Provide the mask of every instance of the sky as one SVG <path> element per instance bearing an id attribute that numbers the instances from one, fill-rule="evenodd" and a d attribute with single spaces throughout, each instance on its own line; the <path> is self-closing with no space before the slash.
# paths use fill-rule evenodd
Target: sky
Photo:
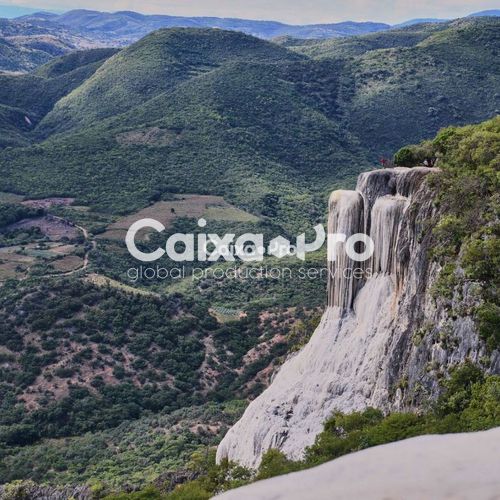
<path id="1" fill-rule="evenodd" d="M 461 17 L 476 11 L 500 8 L 500 0 L 0 0 L 1 5 L 60 11 L 82 8 L 104 11 L 129 10 L 150 14 L 164 14 L 190 16 L 238 17 L 248 19 L 259 19 L 276 20 L 293 24 L 303 24 L 336 22 L 349 20 L 386 22 L 392 24 L 415 18 L 452 18 Z"/>

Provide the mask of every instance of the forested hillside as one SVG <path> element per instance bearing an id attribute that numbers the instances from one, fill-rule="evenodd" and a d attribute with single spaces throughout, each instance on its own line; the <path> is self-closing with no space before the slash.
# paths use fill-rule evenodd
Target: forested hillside
<path id="1" fill-rule="evenodd" d="M 170 30 L 156 32 L 111 58 L 91 76 L 56 102 L 50 100 L 38 125 L 22 138 L 34 142 L 32 147 L 5 151 L 0 155 L 3 176 L 0 186 L 4 191 L 27 192 L 40 196 L 62 193 L 107 211 L 125 210 L 146 205 L 159 190 L 217 194 L 257 214 L 265 214 L 268 196 L 278 196 L 275 219 L 290 227 L 303 226 L 311 213 L 315 213 L 323 203 L 322 196 L 341 180 L 346 183 L 371 162 L 388 155 L 406 143 L 418 141 L 435 133 L 442 126 L 481 120 L 493 116 L 499 88 L 499 68 L 495 56 L 498 45 L 498 22 L 494 19 L 459 20 L 440 30 L 425 30 L 427 36 L 410 47 L 397 31 L 391 48 L 367 50 L 355 56 L 351 50 L 333 48 L 314 58 L 239 33 L 218 31 Z M 160 131 L 139 144 L 132 138 L 152 130 Z M 15 104 L 30 116 L 34 104 L 20 102 Z M 6 83 L 23 85 L 26 76 Z M 7 94 L 0 102 L 12 106 Z M 43 88 L 46 80 L 35 81 Z M 361 42 L 351 38 L 353 46 Z M 30 161 L 36 153 L 37 163 Z"/>
<path id="2" fill-rule="evenodd" d="M 95 49 L 86 51 L 76 51 L 62 58 L 57 58 L 30 74 L 24 75 L 12 75 L 0 74 L 0 147 L 26 145 L 33 141 L 30 136 L 40 120 L 46 115 L 61 98 L 87 80 L 106 59 L 115 53 L 116 49 Z"/>

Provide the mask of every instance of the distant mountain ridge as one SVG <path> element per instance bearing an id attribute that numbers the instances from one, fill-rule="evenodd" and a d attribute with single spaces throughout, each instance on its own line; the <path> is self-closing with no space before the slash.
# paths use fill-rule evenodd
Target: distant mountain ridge
<path id="1" fill-rule="evenodd" d="M 389 24 L 370 22 L 354 22 L 350 21 L 337 23 L 305 25 L 290 25 L 275 21 L 249 20 L 233 18 L 203 17 L 191 17 L 160 15 L 144 15 L 136 12 L 122 11 L 111 13 L 80 9 L 49 17 L 51 22 L 84 33 L 91 33 L 96 37 L 105 40 L 112 39 L 122 45 L 127 45 L 155 30 L 162 28 L 180 27 L 203 28 L 217 28 L 238 31 L 261 38 L 267 39 L 286 35 L 298 38 L 328 38 L 357 35 L 380 31 L 390 28 Z M 17 19 L 27 22 L 39 22 L 41 17 L 38 12 L 31 15 L 23 16 Z M 43 12 L 43 18 L 47 21 L 47 15 Z"/>
<path id="2" fill-rule="evenodd" d="M 486 10 L 475 13 L 470 14 L 468 17 L 496 17 L 500 16 L 500 9 L 493 9 L 489 10 Z"/>
<path id="3" fill-rule="evenodd" d="M 0 72 L 28 72 L 56 57 L 80 49 L 87 49 L 112 45 L 94 41 L 74 30 L 49 21 L 55 14 L 45 13 L 37 13 L 36 20 L 25 20 L 21 18 L 14 20 L 0 18 Z"/>
<path id="4" fill-rule="evenodd" d="M 239 31 L 257 37 L 267 39 L 282 36 L 290 36 L 296 38 L 310 38 L 317 39 L 359 35 L 386 30 L 392 27 L 402 27 L 422 23 L 446 22 L 451 19 L 433 18 L 415 18 L 392 26 L 388 23 L 347 21 L 335 23 L 318 23 L 306 25 L 293 25 L 271 20 L 254 20 L 235 18 L 174 16 L 170 15 L 148 15 L 130 11 L 105 12 L 82 9 L 75 9 L 58 15 L 53 13 L 44 12 L 31 12 L 16 19 L 28 22 L 48 21 L 77 31 L 91 33 L 106 40 L 112 39 L 122 45 L 127 45 L 141 38 L 152 31 L 162 28 L 181 27 L 216 28 Z M 473 13 L 466 17 L 493 16 L 500 16 L 500 10 L 493 9 Z M 6 17 L 13 17 L 11 8 L 0 6 L 0 18 L 6 11 Z"/>
<path id="5" fill-rule="evenodd" d="M 428 23 L 443 23 L 451 20 L 450 19 L 440 18 L 415 18 L 395 25 L 392 27 L 398 28 L 410 26 L 417 24 Z M 477 12 L 470 14 L 465 17 L 496 17 L 500 16 L 500 9 L 494 9 L 490 10 L 486 10 Z"/>
<path id="6" fill-rule="evenodd" d="M 47 62 L 54 57 L 77 50 L 101 47 L 126 47 L 155 31 L 164 28 L 214 28 L 240 32 L 262 39 L 269 39 L 281 36 L 291 36 L 297 39 L 324 39 L 360 35 L 388 30 L 390 26 L 385 24 L 368 22 L 364 23 L 348 22 L 333 24 L 319 24 L 307 26 L 290 26 L 276 21 L 258 21 L 209 17 L 194 18 L 158 15 L 144 15 L 136 12 L 124 11 L 110 13 L 86 10 L 74 10 L 61 14 L 42 11 L 35 12 L 12 19 L 1 18 L 3 9 L 0 5 L 0 72 L 26 73 Z"/>
<path id="7" fill-rule="evenodd" d="M 412 19 L 399 24 L 392 26 L 395 28 L 401 28 L 411 26 L 418 24 L 429 23 L 444 23 L 449 21 L 448 19 L 436 18 L 415 18 L 417 19 Z"/>
<path id="8" fill-rule="evenodd" d="M 393 26 L 384 23 L 347 21 L 337 23 L 302 25 L 291 25 L 275 21 L 209 17 L 189 17 L 162 15 L 146 15 L 132 11 L 104 12 L 81 9 L 73 10 L 60 14 L 45 11 L 33 12 L 14 18 L 11 9 L 0 5 L 0 72 L 28 72 L 57 56 L 76 50 L 103 47 L 124 47 L 132 44 L 156 30 L 166 28 L 213 28 L 239 32 L 263 39 L 284 40 L 328 40 L 380 33 L 421 24 L 447 24 L 448 20 L 431 18 L 415 19 Z M 499 16 L 500 10 L 490 10 L 471 14 L 467 17 L 490 16 Z M 3 14 L 11 19 L 2 18 Z"/>

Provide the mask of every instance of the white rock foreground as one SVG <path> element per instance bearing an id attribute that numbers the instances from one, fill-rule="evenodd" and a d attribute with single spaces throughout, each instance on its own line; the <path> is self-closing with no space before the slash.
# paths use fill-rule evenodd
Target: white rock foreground
<path id="1" fill-rule="evenodd" d="M 500 427 L 489 431 L 471 433 L 422 436 L 353 453 L 311 469 L 274 478 L 229 491 L 215 498 L 222 500 L 303 500 L 307 499 L 322 500 L 351 500 L 439 500 L 443 499 L 464 500 L 491 500 L 500 499 Z"/>

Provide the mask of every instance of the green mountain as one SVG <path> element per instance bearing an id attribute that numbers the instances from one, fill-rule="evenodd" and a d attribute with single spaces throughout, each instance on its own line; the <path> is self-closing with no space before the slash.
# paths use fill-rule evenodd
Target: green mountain
<path id="1" fill-rule="evenodd" d="M 288 227 L 302 228 L 320 209 L 322 196 L 342 179 L 346 180 L 382 156 L 387 156 L 406 143 L 418 141 L 435 133 L 442 126 L 482 120 L 494 115 L 499 97 L 499 66 L 496 60 L 498 20 L 477 18 L 444 25 L 397 30 L 391 39 L 388 33 L 334 42 L 287 48 L 234 32 L 181 29 L 158 31 L 107 60 L 99 69 L 55 102 L 50 99 L 42 111 L 37 103 L 15 102 L 15 107 L 37 113 L 37 126 L 25 136 L 34 146 L 2 152 L 0 162 L 4 173 L 0 188 L 7 191 L 28 192 L 41 196 L 63 193 L 108 211 L 122 211 L 146 205 L 159 191 L 192 192 L 224 195 L 230 201 L 257 214 L 266 214 L 268 196 L 277 196 L 273 216 Z M 151 139 L 146 145 L 123 139 L 158 128 L 163 139 Z M 9 85 L 22 86 L 29 76 L 8 79 Z M 0 96 L 0 103 L 12 105 L 11 98 Z M 48 80 L 38 79 L 39 90 Z M 36 166 L 31 161 L 34 154 L 38 159 Z"/>
<path id="2" fill-rule="evenodd" d="M 0 4 L 0 16 L 4 18 L 15 18 L 21 16 L 32 15 L 36 13 L 48 16 L 56 15 L 48 12 L 39 12 L 38 13 L 39 9 L 27 7 L 23 7 L 12 5 L 8 5 Z"/>
<path id="3" fill-rule="evenodd" d="M 29 136 L 39 122 L 53 107 L 61 98 L 79 86 L 89 78 L 105 60 L 116 52 L 114 49 L 95 49 L 82 52 L 74 52 L 62 58 L 57 58 L 30 74 L 24 75 L 0 75 L 0 147 L 24 145 L 32 141 Z"/>
<path id="4" fill-rule="evenodd" d="M 238 33 L 224 31 L 198 30 L 159 30 L 116 55 L 80 87 L 59 102 L 41 125 L 41 133 L 46 135 L 63 130 L 92 124 L 99 120 L 122 113 L 150 100 L 160 94 L 174 88 L 182 82 L 198 77 L 233 61 L 251 62 L 264 61 L 271 63 L 275 62 L 298 61 L 301 57 L 273 44 Z"/>
<path id="5" fill-rule="evenodd" d="M 398 27 L 382 32 L 369 34 L 365 36 L 340 39 L 314 40 L 315 39 L 304 40 L 291 37 L 279 37 L 274 40 L 275 42 L 293 49 L 295 51 L 316 59 L 339 57 L 353 57 L 361 55 L 371 51 L 381 49 L 413 47 L 427 38 L 432 34 L 441 31 L 449 29 L 453 24 L 447 22 L 445 23 L 422 23 L 406 27 Z"/>
<path id="6" fill-rule="evenodd" d="M 497 113 L 500 106 L 500 65 L 496 56 L 499 46 L 498 30 L 499 20 L 494 18 L 477 21 L 461 20 L 451 23 L 447 29 L 435 32 L 412 47 L 382 49 L 367 52 L 351 64 L 354 88 L 348 111 L 351 130 L 356 131 L 361 143 L 372 151 L 387 155 L 400 146 L 402 140 L 416 142 L 435 133 L 438 129 L 447 124 L 461 124 L 480 121 Z"/>

